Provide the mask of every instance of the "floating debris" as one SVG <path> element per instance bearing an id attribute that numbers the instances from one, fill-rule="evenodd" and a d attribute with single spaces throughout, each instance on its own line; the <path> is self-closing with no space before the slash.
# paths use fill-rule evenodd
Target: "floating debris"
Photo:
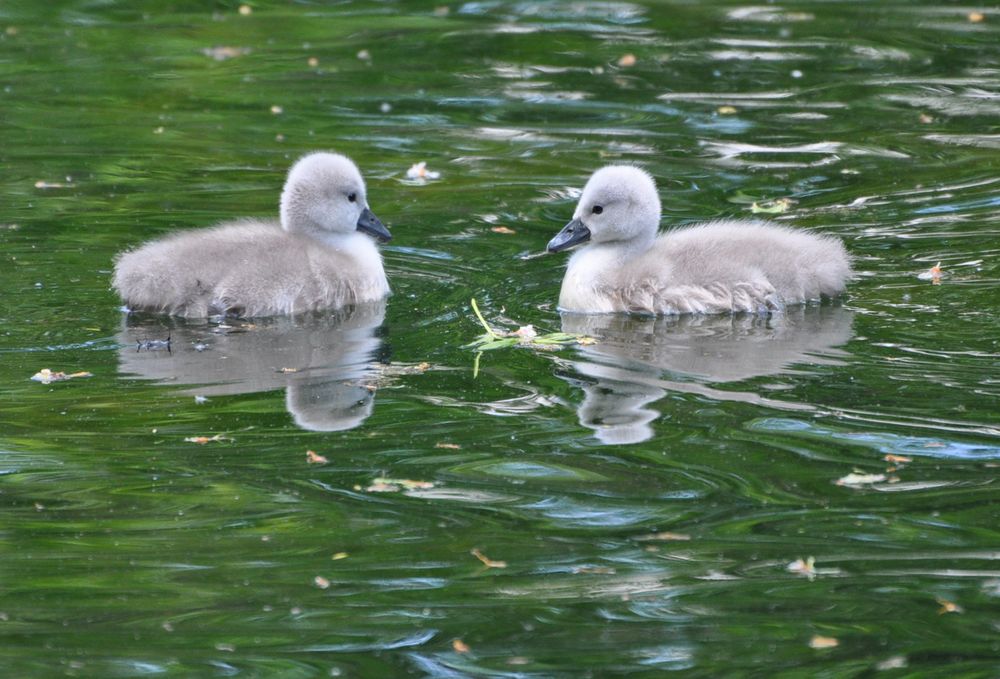
<path id="1" fill-rule="evenodd" d="M 637 58 L 634 54 L 630 53 L 626 53 L 619 58 L 617 62 L 617 66 L 625 68 L 635 66 L 637 62 Z"/>
<path id="2" fill-rule="evenodd" d="M 471 650 L 469 646 L 460 639 L 454 639 L 452 642 L 452 646 L 453 650 L 457 653 L 467 653 Z"/>
<path id="3" fill-rule="evenodd" d="M 324 590 L 329 588 L 331 584 L 329 580 L 321 576 L 315 576 L 313 581 L 315 586 L 319 588 Z"/>
<path id="4" fill-rule="evenodd" d="M 350 555 L 346 552 L 339 552 L 337 553 L 336 553 L 331 556 L 331 560 L 341 560 L 346 558 Z"/>
<path id="5" fill-rule="evenodd" d="M 514 346 L 528 346 L 533 348 L 548 349 L 557 348 L 569 344 L 593 344 L 597 340 L 580 334 L 559 332 L 539 335 L 532 325 L 521 326 L 514 332 L 491 327 L 486 321 L 479 309 L 477 302 L 474 298 L 470 300 L 472 309 L 477 319 L 486 332 L 464 348 L 474 348 L 478 352 Z"/>
<path id="6" fill-rule="evenodd" d="M 720 115 L 735 115 L 738 111 L 736 107 L 729 105 L 722 105 L 717 108 L 716 112 Z"/>
<path id="7" fill-rule="evenodd" d="M 790 563 L 786 566 L 786 570 L 793 573 L 806 576 L 810 581 L 816 577 L 815 558 L 810 556 L 804 560 L 800 558 Z"/>
<path id="8" fill-rule="evenodd" d="M 638 536 L 636 539 L 640 541 L 687 541 L 691 539 L 690 535 L 666 531 L 664 531 L 642 536 Z"/>
<path id="9" fill-rule="evenodd" d="M 809 642 L 809 646 L 814 649 L 824 649 L 833 648 L 839 646 L 839 641 L 835 638 L 818 635 L 814 635 Z"/>
<path id="10" fill-rule="evenodd" d="M 945 614 L 954 613 L 959 614 L 964 612 L 964 608 L 955 603 L 939 597 L 935 599 L 940 606 L 937 614 Z"/>
<path id="11" fill-rule="evenodd" d="M 939 262 L 926 271 L 922 272 L 917 275 L 917 278 L 921 280 L 930 280 L 935 285 L 939 285 L 943 276 L 945 275 L 941 267 L 941 263 Z"/>
<path id="12" fill-rule="evenodd" d="M 238 10 L 239 14 L 245 16 L 249 16 L 253 11 L 252 7 L 246 4 L 244 4 L 239 6 Z"/>
<path id="13" fill-rule="evenodd" d="M 206 397 L 201 395 L 196 395 L 194 398 L 195 403 L 199 405 L 207 403 L 210 400 Z"/>
<path id="14" fill-rule="evenodd" d="M 495 233 L 508 235 L 512 235 L 518 233 L 513 229 L 502 225 L 498 226 L 491 227 L 491 231 Z"/>
<path id="15" fill-rule="evenodd" d="M 908 663 L 906 656 L 899 655 L 895 656 L 892 656 L 883 661 L 879 662 L 875 666 L 877 670 L 885 670 L 906 668 Z"/>
<path id="16" fill-rule="evenodd" d="M 750 209 L 753 214 L 779 214 L 787 212 L 796 202 L 789 198 L 781 198 L 770 201 L 764 201 L 760 203 L 753 202 Z"/>
<path id="17" fill-rule="evenodd" d="M 43 180 L 39 180 L 34 183 L 34 187 L 38 189 L 50 189 L 67 188 L 72 186 L 71 182 L 67 179 L 67 183 L 55 182 L 50 182 Z"/>
<path id="18" fill-rule="evenodd" d="M 53 382 L 63 381 L 78 378 L 94 376 L 91 372 L 81 371 L 67 374 L 61 371 L 54 372 L 47 368 L 45 368 L 33 375 L 30 379 L 45 384 L 49 384 Z"/>
<path id="19" fill-rule="evenodd" d="M 452 443 L 439 442 L 435 444 L 435 448 L 440 449 L 461 449 L 460 445 Z"/>
<path id="20" fill-rule="evenodd" d="M 318 66 L 319 62 L 318 58 L 314 57 L 309 57 L 307 61 L 308 66 L 314 68 Z"/>
<path id="21" fill-rule="evenodd" d="M 215 46 L 213 47 L 205 48 L 201 50 L 202 54 L 217 61 L 223 61 L 234 58 L 247 55 L 251 52 L 250 48 L 227 46 Z"/>
<path id="22" fill-rule="evenodd" d="M 478 549 L 474 548 L 470 553 L 483 563 L 487 568 L 506 568 L 507 564 L 505 561 L 493 560 L 487 557 Z"/>
<path id="23" fill-rule="evenodd" d="M 275 115 L 279 115 L 283 114 L 284 111 L 282 106 L 278 105 L 272 105 L 270 108 L 270 112 Z"/>
<path id="24" fill-rule="evenodd" d="M 165 340 L 137 340 L 137 353 L 144 349 L 148 351 L 155 351 L 166 350 L 169 354 L 171 351 L 171 338 L 169 334 Z"/>
<path id="25" fill-rule="evenodd" d="M 851 473 L 835 481 L 836 485 L 856 488 L 886 481 L 886 474 Z"/>
<path id="26" fill-rule="evenodd" d="M 356 55 L 358 59 L 363 61 L 370 62 L 372 58 L 370 51 L 367 49 L 363 49 L 358 51 Z"/>
<path id="27" fill-rule="evenodd" d="M 440 172 L 429 170 L 427 169 L 425 161 L 420 161 L 409 168 L 406 173 L 406 178 L 411 179 L 420 180 L 424 181 L 437 179 L 441 176 Z"/>
<path id="28" fill-rule="evenodd" d="M 972 23 L 980 23 L 985 20 L 985 16 L 982 12 L 974 11 L 968 14 L 967 17 L 968 21 Z"/>
<path id="29" fill-rule="evenodd" d="M 367 492 L 398 492 L 404 490 L 426 490 L 434 487 L 434 483 L 430 482 L 405 479 L 396 479 L 382 477 L 373 479 L 371 484 L 364 490 Z"/>
<path id="30" fill-rule="evenodd" d="M 324 464 L 328 463 L 328 459 L 326 457 L 322 456 L 311 450 L 306 450 L 306 459 L 308 464 Z"/>
<path id="31" fill-rule="evenodd" d="M 221 434 L 217 434 L 211 437 L 200 436 L 192 437 L 188 437 L 183 440 L 186 442 L 190 442 L 202 445 L 212 442 L 233 441 L 233 438 Z"/>

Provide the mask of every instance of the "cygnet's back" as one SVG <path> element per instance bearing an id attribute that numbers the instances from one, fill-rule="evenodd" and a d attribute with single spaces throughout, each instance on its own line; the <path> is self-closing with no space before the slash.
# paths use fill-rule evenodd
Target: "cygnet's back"
<path id="1" fill-rule="evenodd" d="M 314 311 L 381 299 L 389 292 L 381 258 L 371 236 L 387 242 L 389 233 L 368 207 L 363 180 L 355 165 L 343 155 L 316 152 L 300 159 L 291 169 L 281 197 L 281 221 L 244 219 L 201 230 L 176 233 L 122 254 L 116 262 L 113 285 L 129 308 L 189 317 L 216 315 L 264 316 Z"/>
<path id="2" fill-rule="evenodd" d="M 841 294 L 851 273 L 849 257 L 839 239 L 756 220 L 723 220 L 670 230 L 657 236 L 661 208 L 652 177 L 631 166 L 609 166 L 596 172 L 585 187 L 572 221 L 548 244 L 550 252 L 585 244 L 571 257 L 560 293 L 559 305 L 562 310 L 590 313 L 607 312 L 633 312 L 659 314 L 739 312 L 761 312 Z"/>

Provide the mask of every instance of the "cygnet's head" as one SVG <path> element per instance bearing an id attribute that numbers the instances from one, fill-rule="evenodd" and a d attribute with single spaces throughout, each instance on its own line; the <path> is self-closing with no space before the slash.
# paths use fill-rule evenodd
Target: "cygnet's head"
<path id="1" fill-rule="evenodd" d="M 554 253 L 584 242 L 602 243 L 621 242 L 649 242 L 654 238 L 659 225 L 661 205 L 654 180 L 648 173 L 637 167 L 625 165 L 611 165 L 600 169 L 593 174 L 585 186 L 571 221 L 548 243 L 547 250 Z"/>
<path id="2" fill-rule="evenodd" d="M 283 229 L 292 233 L 301 233 L 321 238 L 336 234 L 346 234 L 356 231 L 366 232 L 381 242 L 388 242 L 392 235 L 368 207 L 364 181 L 356 165 L 347 157 L 335 153 L 317 152 L 302 157 L 294 164 L 288 174 L 280 200 L 280 218 Z"/>

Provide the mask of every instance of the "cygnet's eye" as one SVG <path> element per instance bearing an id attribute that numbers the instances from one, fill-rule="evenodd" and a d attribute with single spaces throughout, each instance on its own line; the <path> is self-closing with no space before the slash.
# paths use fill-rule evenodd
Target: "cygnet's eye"
<path id="1" fill-rule="evenodd" d="M 357 198 L 357 194 L 352 192 L 347 197 L 349 201 L 353 203 L 356 202 Z"/>
<path id="2" fill-rule="evenodd" d="M 603 207 L 599 205 L 595 205 L 592 209 L 593 214 L 601 214 L 603 211 Z"/>

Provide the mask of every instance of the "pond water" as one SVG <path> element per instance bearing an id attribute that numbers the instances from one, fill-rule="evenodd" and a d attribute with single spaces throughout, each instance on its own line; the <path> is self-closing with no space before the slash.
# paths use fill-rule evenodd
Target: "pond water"
<path id="1" fill-rule="evenodd" d="M 998 676 L 1000 672 L 1000 294 L 1000 13 L 940 2 L 746 4 L 739 2 L 252 2 L 5 0 L 0 6 L 0 506 L 0 667 L 4 676 L 472 677 L 691 676 Z M 858 272 L 843 300 L 768 317 L 650 318 L 561 316 L 555 307 L 565 256 L 535 256 L 567 220 L 589 172 L 608 162 L 640 163 L 658 179 L 668 225 L 770 209 L 774 219 L 842 237 Z M 370 205 L 395 234 L 383 251 L 394 293 L 385 305 L 311 318 L 198 323 L 123 314 L 108 282 L 114 254 L 151 237 L 243 215 L 275 215 L 284 172 L 296 157 L 315 148 L 350 154 L 367 175 Z M 474 296 L 491 325 L 587 333 L 598 343 L 554 350 L 466 348 L 482 331 L 469 306 Z M 45 385 L 30 378 L 43 369 L 91 375 Z M 407 180 L 406 169 L 421 160 L 441 177 L 430 181 Z"/>

